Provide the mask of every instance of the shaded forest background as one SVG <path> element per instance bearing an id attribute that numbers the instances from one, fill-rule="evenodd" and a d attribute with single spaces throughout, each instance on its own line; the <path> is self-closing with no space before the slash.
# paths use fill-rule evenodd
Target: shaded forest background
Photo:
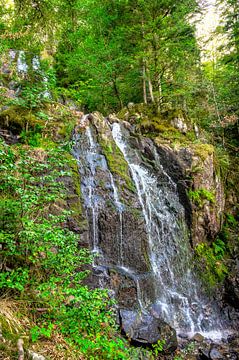
<path id="1" fill-rule="evenodd" d="M 222 20 L 216 31 L 225 34 L 225 41 L 207 61 L 202 63 L 200 52 L 195 35 L 195 17 L 207 9 L 196 1 L 184 0 L 177 4 L 173 1 L 156 0 L 150 1 L 108 1 L 50 0 L 38 1 L 24 0 L 16 1 L 12 5 L 2 2 L 0 31 L 1 43 L 1 53 L 7 49 L 25 50 L 30 58 L 37 54 L 42 54 L 43 64 L 47 70 L 53 96 L 73 99 L 86 111 L 98 110 L 107 113 L 118 110 L 130 102 L 139 103 L 143 102 L 153 104 L 158 111 L 165 112 L 172 110 L 180 110 L 191 119 L 205 126 L 224 126 L 225 122 L 235 123 L 238 113 L 239 22 L 238 18 L 239 6 L 237 0 L 218 1 Z"/>

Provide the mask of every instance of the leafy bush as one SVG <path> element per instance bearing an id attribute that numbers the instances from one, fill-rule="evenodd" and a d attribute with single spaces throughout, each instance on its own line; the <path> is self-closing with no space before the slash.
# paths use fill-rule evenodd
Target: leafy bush
<path id="1" fill-rule="evenodd" d="M 202 276 L 203 279 L 209 288 L 214 287 L 219 283 L 223 281 L 228 272 L 228 270 L 223 260 L 224 255 L 226 250 L 226 245 L 221 239 L 217 239 L 213 242 L 211 247 L 205 243 L 198 244 L 195 249 L 196 254 L 196 258 L 198 262 L 203 269 Z"/>
<path id="2" fill-rule="evenodd" d="M 129 350 L 126 341 L 118 337 L 113 315 L 114 302 L 110 298 L 107 290 L 91 290 L 81 282 L 89 272 L 85 270 L 85 264 L 92 263 L 92 258 L 88 250 L 78 248 L 78 235 L 70 231 L 66 226 L 68 217 L 72 215 L 71 211 L 65 207 L 67 192 L 64 183 L 64 179 L 71 175 L 69 163 L 73 161 L 65 151 L 58 147 L 49 150 L 45 150 L 24 145 L 10 147 L 1 142 L 0 147 L 1 160 L 0 165 L 1 176 L 0 191 L 0 207 L 2 216 L 0 220 L 0 237 L 2 244 L 2 272 L 0 278 L 0 290 L 3 295 L 10 292 L 14 299 L 26 300 L 30 307 L 35 324 L 29 329 L 32 342 L 46 338 L 50 338 L 56 334 L 62 334 L 71 345 L 78 348 L 89 359 L 138 359 L 137 350 Z M 39 314 L 36 307 L 44 306 L 44 312 Z"/>
<path id="3" fill-rule="evenodd" d="M 196 191 L 190 190 L 188 191 L 188 195 L 189 197 L 196 206 L 201 207 L 202 207 L 205 201 L 209 201 L 211 203 L 215 203 L 215 195 L 211 192 L 205 189 L 201 188 L 202 189 L 194 190 Z"/>

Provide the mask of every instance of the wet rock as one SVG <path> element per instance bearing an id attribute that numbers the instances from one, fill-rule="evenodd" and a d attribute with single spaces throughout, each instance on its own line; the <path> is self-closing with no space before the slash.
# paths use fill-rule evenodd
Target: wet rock
<path id="1" fill-rule="evenodd" d="M 199 349 L 199 360 L 210 360 L 209 351 L 210 350 L 204 349 Z"/>
<path id="2" fill-rule="evenodd" d="M 235 264 L 236 265 L 232 266 L 231 273 L 226 280 L 225 285 L 225 293 L 224 297 L 227 303 L 229 304 L 236 309 L 239 309 L 239 264 L 235 263 Z"/>
<path id="3" fill-rule="evenodd" d="M 184 333 L 179 333 L 178 336 L 179 338 L 184 339 L 188 339 L 189 338 L 188 334 Z"/>
<path id="4" fill-rule="evenodd" d="M 196 342 L 200 343 L 204 341 L 204 339 L 203 335 L 199 334 L 201 333 L 197 333 L 193 336 L 192 340 L 196 341 Z"/>
<path id="5" fill-rule="evenodd" d="M 163 349 L 164 354 L 171 353 L 176 350 L 177 346 L 177 342 L 176 331 L 169 325 L 162 320 L 155 317 L 147 313 L 141 314 L 135 311 L 120 309 L 120 321 L 122 330 L 131 341 L 135 344 L 144 346 L 149 345 L 156 344 L 160 340 L 164 340 L 165 342 Z"/>
<path id="6" fill-rule="evenodd" d="M 212 348 L 209 353 L 209 356 L 211 360 L 220 360 L 224 358 L 222 354 L 215 348 Z"/>

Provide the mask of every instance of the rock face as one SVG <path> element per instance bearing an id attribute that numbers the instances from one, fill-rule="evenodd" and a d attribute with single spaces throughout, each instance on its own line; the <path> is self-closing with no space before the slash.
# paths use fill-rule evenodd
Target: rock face
<path id="1" fill-rule="evenodd" d="M 162 320 L 157 318 L 152 315 L 148 314 L 140 314 L 136 312 L 128 310 L 120 310 L 120 324 L 122 330 L 131 341 L 137 344 L 144 345 L 150 345 L 155 344 L 159 341 L 163 339 L 162 345 L 163 349 L 163 353 L 167 354 L 173 352 L 177 347 L 177 342 L 176 331 Z"/>
<path id="2" fill-rule="evenodd" d="M 196 244 L 209 239 L 214 239 L 217 234 L 220 230 L 222 222 L 222 216 L 225 204 L 225 197 L 223 185 L 216 173 L 216 172 L 213 148 L 208 145 L 201 145 L 202 149 L 194 148 L 192 154 L 192 170 L 196 169 L 196 173 L 193 174 L 193 190 L 201 195 L 200 203 L 196 206 L 193 203 L 193 234 L 194 244 Z M 210 195 L 212 197 L 207 197 L 206 195 Z M 202 193 L 206 190 L 205 195 Z"/>
<path id="3" fill-rule="evenodd" d="M 176 181 L 181 202 L 183 203 L 186 210 L 187 222 L 192 232 L 192 241 L 194 246 L 201 242 L 213 239 L 220 230 L 222 222 L 222 217 L 225 205 L 225 197 L 223 185 L 220 179 L 217 175 L 214 156 L 214 150 L 212 146 L 207 144 L 193 145 L 190 147 L 181 147 L 173 150 L 168 146 L 162 145 L 157 141 L 158 150 L 162 164 L 164 164 L 170 176 Z M 189 187 L 193 188 L 191 200 L 187 193 Z"/>
<path id="4" fill-rule="evenodd" d="M 95 255 L 92 274 L 88 281 L 93 286 L 100 286 L 112 289 L 118 303 L 124 323 L 123 328 L 132 328 L 134 340 L 138 342 L 141 337 L 145 343 L 154 343 L 159 336 L 160 328 L 169 329 L 170 339 L 172 334 L 171 326 L 184 333 L 206 331 L 221 327 L 221 321 L 217 305 L 204 296 L 200 282 L 192 271 L 192 246 L 215 235 L 220 227 L 220 213 L 223 208 L 222 187 L 216 175 L 213 156 L 213 147 L 203 144 L 202 148 L 196 146 L 175 148 L 161 143 L 158 139 L 150 139 L 134 132 L 135 127 L 125 122 L 120 122 L 114 115 L 107 119 L 98 113 L 82 116 L 77 126 L 74 136 L 74 144 L 73 151 L 78 163 L 81 180 L 81 194 L 89 230 L 84 238 Z M 155 302 L 159 307 L 159 320 L 148 311 Z M 193 189 L 194 195 L 199 193 L 199 204 L 195 204 L 195 199 L 188 196 L 189 184 Z M 136 321 L 139 312 L 147 314 Z M 165 324 L 162 328 L 162 318 Z"/>
<path id="5" fill-rule="evenodd" d="M 225 284 L 225 293 L 224 297 L 225 301 L 236 309 L 239 310 L 239 262 L 238 259 L 234 266 L 232 271 L 228 277 L 227 278 Z"/>
<path id="6" fill-rule="evenodd" d="M 75 142 L 74 153 L 79 165 L 81 181 L 81 191 L 85 206 L 85 215 L 89 223 L 88 243 L 96 255 L 93 268 L 93 274 L 89 279 L 90 283 L 101 285 L 114 290 L 115 295 L 120 305 L 126 308 L 138 308 L 141 296 L 145 304 L 154 298 L 154 289 L 150 266 L 148 259 L 148 247 L 146 230 L 139 200 L 135 191 L 134 185 L 129 173 L 128 167 L 121 153 L 116 149 L 109 126 L 101 114 L 96 113 L 82 119 L 75 135 Z M 142 294 L 138 293 L 141 283 Z M 89 123 L 94 124 L 90 129 Z"/>

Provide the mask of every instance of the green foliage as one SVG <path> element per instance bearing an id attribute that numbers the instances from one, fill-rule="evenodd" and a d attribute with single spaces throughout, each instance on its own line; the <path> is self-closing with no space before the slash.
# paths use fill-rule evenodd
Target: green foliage
<path id="1" fill-rule="evenodd" d="M 9 103 L 12 105 L 16 105 L 25 109 L 32 110 L 34 110 L 38 109 L 43 106 L 43 105 L 49 101 L 44 95 L 45 89 L 44 83 L 40 82 L 34 84 L 30 83 L 23 84 L 23 87 L 21 91 L 19 96 L 15 99 L 11 100 Z"/>
<path id="2" fill-rule="evenodd" d="M 215 203 L 215 194 L 203 188 L 196 190 L 195 191 L 191 190 L 188 191 L 188 195 L 192 202 L 197 206 L 201 208 L 204 204 L 206 200 L 207 201 L 213 204 Z"/>
<path id="3" fill-rule="evenodd" d="M 234 216 L 231 214 L 226 214 L 226 221 L 227 223 L 230 227 L 234 228 L 238 225 L 238 221 L 236 220 L 235 216 Z"/>
<path id="4" fill-rule="evenodd" d="M 227 274 L 228 270 L 224 262 L 224 257 L 226 249 L 225 243 L 221 239 L 217 239 L 213 242 L 211 247 L 205 243 L 198 244 L 195 249 L 196 254 L 196 258 L 202 268 L 201 273 L 203 279 L 209 290 L 213 289 L 217 284 L 222 282 Z"/>
<path id="5" fill-rule="evenodd" d="M 15 289 L 21 292 L 22 291 L 24 290 L 26 286 L 29 282 L 29 269 L 27 268 L 19 268 L 8 271 L 6 271 L 0 274 L 0 289 L 6 288 L 9 289 Z M 3 243 L 4 245 L 7 244 L 9 250 L 9 245 L 12 244 L 12 240 L 10 244 L 9 239 L 8 237 L 7 241 L 5 236 L 5 244 Z M 8 254 L 12 257 L 12 252 L 8 250 Z M 3 233 L 1 233 L 2 240 L 4 241 Z"/>
<path id="6" fill-rule="evenodd" d="M 43 337 L 50 338 L 52 334 L 53 326 L 53 324 L 49 323 L 51 324 L 46 323 L 46 327 L 40 326 L 42 327 L 36 326 L 35 326 L 31 329 L 30 334 L 31 332 L 31 338 L 32 342 L 35 342 L 39 340 L 39 338 L 43 336 Z"/>
<path id="7" fill-rule="evenodd" d="M 166 342 L 165 340 L 158 340 L 157 343 L 152 345 L 153 351 L 155 355 L 156 356 L 160 355 L 161 352 L 162 354 L 164 347 L 164 346 Z"/>
<path id="8" fill-rule="evenodd" d="M 228 152 L 224 151 L 226 150 L 222 148 L 218 146 L 218 147 L 215 148 L 216 157 L 215 158 L 216 162 L 216 166 L 221 176 L 221 178 L 226 179 L 229 169 L 230 164 L 230 160 Z"/>
<path id="9" fill-rule="evenodd" d="M 36 324 L 29 329 L 32 343 L 47 338 L 51 338 L 56 334 L 62 334 L 68 343 L 79 349 L 88 359 L 122 359 L 137 358 L 127 346 L 126 341 L 118 337 L 112 311 L 113 301 L 109 298 L 108 291 L 99 289 L 91 290 L 81 282 L 89 274 L 84 265 L 92 263 L 92 257 L 87 249 L 79 249 L 78 242 L 78 235 L 70 231 L 66 226 L 68 218 L 72 215 L 72 210 L 66 208 L 67 190 L 64 184 L 64 179 L 72 174 L 72 159 L 64 150 L 56 146 L 52 149 L 45 150 L 24 145 L 10 147 L 1 142 L 0 147 L 1 162 L 0 207 L 1 212 L 0 223 L 0 237 L 2 245 L 2 271 L 0 277 L 0 291 L 2 295 L 10 292 L 13 299 L 25 300 L 30 304 L 31 312 Z M 44 306 L 45 310 L 41 315 L 33 310 L 40 306 Z"/>

